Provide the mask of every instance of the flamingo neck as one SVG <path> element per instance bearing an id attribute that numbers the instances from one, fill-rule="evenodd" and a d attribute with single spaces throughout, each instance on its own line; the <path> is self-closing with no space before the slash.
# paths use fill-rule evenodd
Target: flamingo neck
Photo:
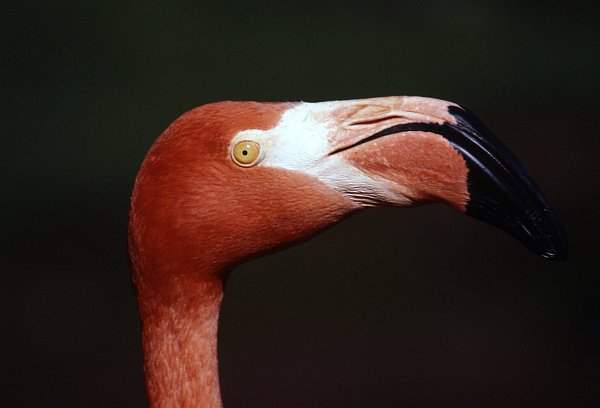
<path id="1" fill-rule="evenodd" d="M 164 298 L 152 296 L 157 292 L 144 289 L 143 285 L 138 285 L 138 299 L 142 323 L 142 334 L 145 375 L 150 407 L 155 408 L 186 407 L 222 408 L 220 392 L 217 356 L 217 343 L 218 321 L 223 291 L 222 281 L 215 277 L 199 282 L 186 282 L 181 284 L 175 297 L 171 296 L 167 302 Z"/>

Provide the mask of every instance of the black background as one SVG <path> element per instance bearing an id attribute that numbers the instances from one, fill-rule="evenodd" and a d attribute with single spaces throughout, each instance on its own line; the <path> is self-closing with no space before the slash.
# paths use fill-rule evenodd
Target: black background
<path id="1" fill-rule="evenodd" d="M 598 406 L 600 362 L 600 276 L 597 270 L 599 150 L 600 32 L 595 6 L 580 3 L 503 1 L 391 2 L 295 3 L 217 2 L 61 2 L 3 6 L 2 43 L 3 135 L 1 168 L 6 180 L 1 190 L 2 218 L 3 337 L 10 345 L 3 347 L 4 406 L 135 407 L 145 406 L 138 319 L 127 265 L 126 226 L 129 193 L 136 170 L 153 139 L 181 112 L 208 101 L 234 99 L 314 101 L 403 94 L 429 96 L 455 101 L 471 108 L 523 161 L 561 215 L 570 235 L 570 260 L 557 264 L 535 257 L 507 235 L 441 206 L 366 211 L 299 246 L 240 265 L 229 280 L 223 311 L 219 346 L 225 407 L 514 406 Z"/>

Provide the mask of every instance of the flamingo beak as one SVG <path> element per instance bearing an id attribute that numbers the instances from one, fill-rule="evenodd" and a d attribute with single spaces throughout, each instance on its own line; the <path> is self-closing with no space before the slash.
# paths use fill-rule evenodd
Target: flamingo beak
<path id="1" fill-rule="evenodd" d="M 330 138 L 332 149 L 329 156 L 340 156 L 354 167 L 375 180 L 386 183 L 394 199 L 382 200 L 394 204 L 407 204 L 430 201 L 442 201 L 473 217 L 502 229 L 520 241 L 533 252 L 549 259 L 567 259 L 567 243 L 565 231 L 555 213 L 518 159 L 472 114 L 460 106 L 436 99 L 412 97 L 391 97 L 357 101 L 344 105 L 333 114 L 337 117 L 338 129 Z"/>

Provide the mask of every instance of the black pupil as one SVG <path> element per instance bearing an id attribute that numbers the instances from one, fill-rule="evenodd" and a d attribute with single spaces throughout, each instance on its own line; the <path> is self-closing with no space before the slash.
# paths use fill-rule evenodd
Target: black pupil
<path id="1" fill-rule="evenodd" d="M 242 155 L 246 156 L 248 153 L 248 151 L 247 150 L 243 150 L 242 153 Z"/>

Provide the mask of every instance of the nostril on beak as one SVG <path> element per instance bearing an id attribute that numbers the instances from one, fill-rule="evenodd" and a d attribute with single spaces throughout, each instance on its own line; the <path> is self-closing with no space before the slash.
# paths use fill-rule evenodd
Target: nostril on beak
<path id="1" fill-rule="evenodd" d="M 409 119 L 405 117 L 400 115 L 389 115 L 383 117 L 367 119 L 359 120 L 350 123 L 348 126 L 355 126 L 372 125 L 390 121 L 397 119 Z"/>

